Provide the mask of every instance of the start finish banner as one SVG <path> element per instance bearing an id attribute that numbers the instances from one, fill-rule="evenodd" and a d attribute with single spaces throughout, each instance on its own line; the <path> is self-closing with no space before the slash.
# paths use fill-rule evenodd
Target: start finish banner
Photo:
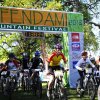
<path id="1" fill-rule="evenodd" d="M 69 43 L 68 42 L 69 50 L 69 68 L 70 66 L 69 75 L 69 82 L 71 87 L 76 87 L 76 82 L 79 76 L 75 67 L 74 66 L 80 58 L 81 51 L 83 50 L 83 31 L 83 15 L 81 13 L 73 12 L 57 11 L 48 11 L 32 9 L 17 8 L 7 7 L 0 7 L 0 31 L 22 31 L 29 32 L 41 32 L 40 34 L 36 33 L 37 34 L 32 34 L 28 33 L 24 35 L 30 36 L 32 37 L 37 36 L 41 37 L 43 33 L 46 32 L 61 33 L 65 32 L 67 34 L 68 32 L 68 39 Z M 68 52 L 66 48 L 68 47 L 64 48 L 65 52 Z M 67 41 L 63 41 L 65 46 Z M 66 37 L 67 39 L 66 35 L 63 37 Z"/>
<path id="2" fill-rule="evenodd" d="M 69 73 L 69 83 L 71 88 L 76 88 L 76 83 L 79 78 L 80 77 L 76 68 L 75 69 L 75 65 L 79 60 L 80 58 L 81 60 L 81 52 L 83 51 L 84 43 L 84 33 L 82 32 L 70 32 L 69 34 L 68 32 L 69 42 L 68 40 L 69 44 L 68 42 L 69 46 L 69 66 L 70 64 Z"/>
<path id="3" fill-rule="evenodd" d="M 69 13 L 62 11 L 64 12 L 58 11 L 47 11 L 31 9 L 17 8 L 7 7 L 9 8 L 5 7 L 0 7 L 0 30 L 22 31 L 33 31 L 54 32 L 71 32 L 73 31 L 78 32 L 82 32 L 83 30 L 83 15 L 80 13 Z"/>

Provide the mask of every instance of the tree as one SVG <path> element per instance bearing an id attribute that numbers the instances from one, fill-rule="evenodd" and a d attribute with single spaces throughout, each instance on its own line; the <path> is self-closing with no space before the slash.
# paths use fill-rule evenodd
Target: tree
<path id="1" fill-rule="evenodd" d="M 100 25 L 94 22 L 92 22 L 93 15 L 97 15 L 98 13 L 97 11 L 95 14 L 95 12 L 97 9 L 98 3 L 100 3 L 100 1 L 98 0 L 87 0 L 90 2 L 83 2 L 83 0 L 65 0 L 63 4 L 65 10 L 70 11 L 77 12 L 81 12 L 83 14 L 84 22 L 84 45 L 85 43 L 84 48 L 90 50 L 91 48 L 94 52 L 95 51 L 97 50 L 99 45 L 96 37 L 91 30 L 92 28 L 92 24 L 94 24 L 96 26 L 100 27 Z"/>
<path id="2" fill-rule="evenodd" d="M 93 24 L 93 22 L 91 22 L 92 16 L 91 17 L 91 13 L 89 13 L 89 9 L 92 13 L 93 12 L 92 9 L 95 9 L 96 6 L 99 1 L 100 0 L 91 0 L 91 3 L 86 3 L 86 4 L 80 1 L 83 1 L 81 0 L 4 0 L 4 3 L 3 1 L 2 6 L 18 7 L 25 8 L 33 8 L 37 9 L 56 10 L 64 11 L 63 10 L 70 12 L 68 11 L 77 11 L 83 13 L 84 17 L 84 29 L 85 37 L 84 35 L 85 39 L 84 37 L 85 44 L 85 48 L 92 49 L 93 47 L 95 51 L 98 47 L 97 41 L 95 40 L 97 40 L 92 31 L 91 32 L 92 25 L 91 27 L 91 23 Z M 20 56 L 19 51 L 20 53 L 29 50 L 28 52 L 31 52 L 36 50 L 36 48 L 40 49 L 39 46 L 39 45 L 41 41 L 39 40 L 24 38 L 23 39 L 23 35 L 15 32 L 15 34 L 11 33 L 9 35 L 10 38 L 9 39 L 4 36 L 9 33 L 3 32 L 5 33 L 1 32 L 3 36 L 1 36 L 0 44 L 0 45 L 0 49 L 1 47 L 3 52 L 5 51 L 9 52 L 9 50 L 7 47 L 8 47 L 13 48 L 10 50 L 12 50 L 18 54 L 18 56 L 19 54 Z M 46 41 L 49 45 L 50 43 L 50 48 L 54 48 L 51 46 L 55 44 L 53 43 L 52 45 L 51 39 L 52 41 L 56 39 L 56 37 L 62 37 L 63 36 L 55 35 L 45 35 L 46 39 L 47 39 Z M 29 45 L 33 42 L 37 44 L 37 46 L 36 44 L 33 51 L 33 45 Z M 15 42 L 19 45 L 13 46 L 12 47 L 12 43 L 16 43 Z M 6 48 L 3 46 L 4 45 L 8 46 L 6 47 Z M 4 44 L 2 46 L 1 44 L 3 43 Z M 15 41 L 15 37 L 17 37 L 16 39 Z M 91 36 L 91 38 L 88 37 Z M 4 41 L 5 39 L 6 41 L 6 42 Z M 92 2 L 95 1 L 97 2 Z M 92 42 L 93 39 L 93 44 Z M 77 10 L 76 8 L 77 6 Z M 95 25 L 97 25 L 96 23 Z M 87 30 L 88 28 L 88 32 Z M 60 39 L 62 38 L 58 38 Z M 1 52 L 1 49 L 0 50 Z"/>
<path id="3" fill-rule="evenodd" d="M 84 27 L 84 46 L 85 50 L 92 51 L 90 50 L 95 51 L 98 49 L 98 44 L 96 36 L 95 36 L 91 30 L 91 25 L 87 24 L 85 24 Z M 92 44 L 92 45 L 91 46 L 91 44 Z M 94 45 L 95 45 L 95 46 L 94 47 Z"/>
<path id="4" fill-rule="evenodd" d="M 40 49 L 41 39 L 37 39 L 36 37 L 36 39 L 32 38 L 29 38 L 25 37 L 24 33 L 20 32 L 21 33 L 17 32 L 0 32 L 0 59 L 7 58 L 8 53 L 10 52 L 14 52 L 17 56 L 21 57 L 24 52 L 29 53 L 27 54 L 32 55 L 33 52 L 37 50 L 35 49 Z"/>

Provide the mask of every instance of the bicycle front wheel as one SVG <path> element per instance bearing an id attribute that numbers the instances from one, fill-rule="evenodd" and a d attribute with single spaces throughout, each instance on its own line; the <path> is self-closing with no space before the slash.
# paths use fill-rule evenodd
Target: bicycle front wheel
<path id="1" fill-rule="evenodd" d="M 41 81 L 37 83 L 36 88 L 36 94 L 40 99 L 42 96 L 42 82 Z"/>
<path id="2" fill-rule="evenodd" d="M 87 84 L 87 90 L 90 100 L 94 100 L 95 99 L 96 91 L 96 87 L 94 82 L 92 78 L 90 78 Z"/>

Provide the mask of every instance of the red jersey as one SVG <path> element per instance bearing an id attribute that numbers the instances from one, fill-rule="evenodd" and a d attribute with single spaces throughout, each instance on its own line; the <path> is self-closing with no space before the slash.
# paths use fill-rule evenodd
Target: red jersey
<path id="1" fill-rule="evenodd" d="M 51 56 L 48 60 L 48 61 L 50 64 L 48 65 L 53 66 L 58 66 L 59 65 L 61 60 L 63 59 L 64 63 L 66 63 L 66 59 L 63 53 L 61 51 L 59 54 L 55 51 L 56 52 L 53 52 Z"/>

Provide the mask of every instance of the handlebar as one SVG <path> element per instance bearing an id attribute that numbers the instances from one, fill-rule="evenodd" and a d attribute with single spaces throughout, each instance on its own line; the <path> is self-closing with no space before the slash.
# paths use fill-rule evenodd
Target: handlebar
<path id="1" fill-rule="evenodd" d="M 38 71 L 39 72 L 43 71 L 40 69 L 31 69 L 36 72 Z"/>
<path id="2" fill-rule="evenodd" d="M 29 69 L 25 69 L 23 70 L 29 72 Z"/>
<path id="3" fill-rule="evenodd" d="M 69 71 L 69 68 L 67 68 L 63 70 L 68 71 Z"/>

